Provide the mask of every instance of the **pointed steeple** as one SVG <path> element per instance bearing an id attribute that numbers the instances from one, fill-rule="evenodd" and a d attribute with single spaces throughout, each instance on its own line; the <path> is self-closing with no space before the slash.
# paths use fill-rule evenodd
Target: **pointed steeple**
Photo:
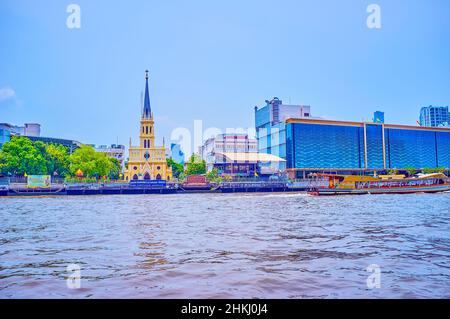
<path id="1" fill-rule="evenodd" d="M 152 118 L 152 114 L 151 110 L 148 85 L 148 80 L 149 76 L 148 74 L 148 70 L 146 70 L 145 73 L 146 84 L 145 88 L 144 101 L 143 113 L 142 117 L 147 119 Z"/>

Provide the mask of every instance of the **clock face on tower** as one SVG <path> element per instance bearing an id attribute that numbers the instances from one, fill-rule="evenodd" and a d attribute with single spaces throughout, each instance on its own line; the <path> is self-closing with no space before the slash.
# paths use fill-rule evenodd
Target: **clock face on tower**
<path id="1" fill-rule="evenodd" d="M 150 157 L 150 156 L 149 152 L 145 152 L 144 157 L 147 162 L 148 160 Z"/>

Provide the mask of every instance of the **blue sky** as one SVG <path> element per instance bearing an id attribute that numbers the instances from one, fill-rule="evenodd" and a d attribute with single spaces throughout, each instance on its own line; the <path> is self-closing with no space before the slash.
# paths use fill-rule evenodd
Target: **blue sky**
<path id="1" fill-rule="evenodd" d="M 75 139 L 86 143 L 103 144 L 118 143 L 127 144 L 130 136 L 137 140 L 140 111 L 140 94 L 144 87 L 144 69 L 150 69 L 150 96 L 156 120 L 156 134 L 159 142 L 178 126 L 193 129 L 193 120 L 202 119 L 204 127 L 253 127 L 253 106 L 264 104 L 264 100 L 276 96 L 287 102 L 311 105 L 313 115 L 331 119 L 352 120 L 370 120 L 374 110 L 386 111 L 386 122 L 415 125 L 421 105 L 450 105 L 450 0 L 371 0 L 267 1 L 263 0 L 191 1 L 116 1 L 86 0 L 56 1 L 0 0 L 0 122 L 14 123 L 37 122 L 42 124 L 42 135 Z M 81 29 L 66 28 L 66 8 L 71 2 L 81 6 Z M 382 29 L 368 29 L 366 7 L 372 3 L 381 5 Z"/>

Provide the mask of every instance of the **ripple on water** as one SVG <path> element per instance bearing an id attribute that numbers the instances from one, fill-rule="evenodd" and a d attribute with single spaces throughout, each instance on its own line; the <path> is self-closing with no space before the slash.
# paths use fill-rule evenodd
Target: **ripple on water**
<path id="1" fill-rule="evenodd" d="M 403 298 L 450 297 L 450 221 L 449 216 L 450 194 L 431 194 L 342 197 L 315 197 L 293 193 L 289 194 L 211 194 L 173 195 L 12 198 L 0 198 L 0 298 L 275 298 Z M 82 289 L 74 290 L 66 288 L 67 266 L 73 263 L 81 265 Z M 369 274 L 365 269 L 373 263 L 381 267 L 381 289 L 369 290 L 365 284 Z"/>

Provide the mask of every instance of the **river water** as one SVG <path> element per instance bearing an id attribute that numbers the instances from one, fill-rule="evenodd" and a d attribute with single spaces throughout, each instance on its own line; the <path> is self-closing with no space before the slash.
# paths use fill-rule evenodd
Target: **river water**
<path id="1" fill-rule="evenodd" d="M 431 298 L 450 298 L 450 193 L 433 194 L 321 197 L 313 197 L 303 194 L 200 194 L 66 197 L 0 198 L 0 298 Z M 80 267 L 80 287 L 66 284 L 71 263 Z"/>

